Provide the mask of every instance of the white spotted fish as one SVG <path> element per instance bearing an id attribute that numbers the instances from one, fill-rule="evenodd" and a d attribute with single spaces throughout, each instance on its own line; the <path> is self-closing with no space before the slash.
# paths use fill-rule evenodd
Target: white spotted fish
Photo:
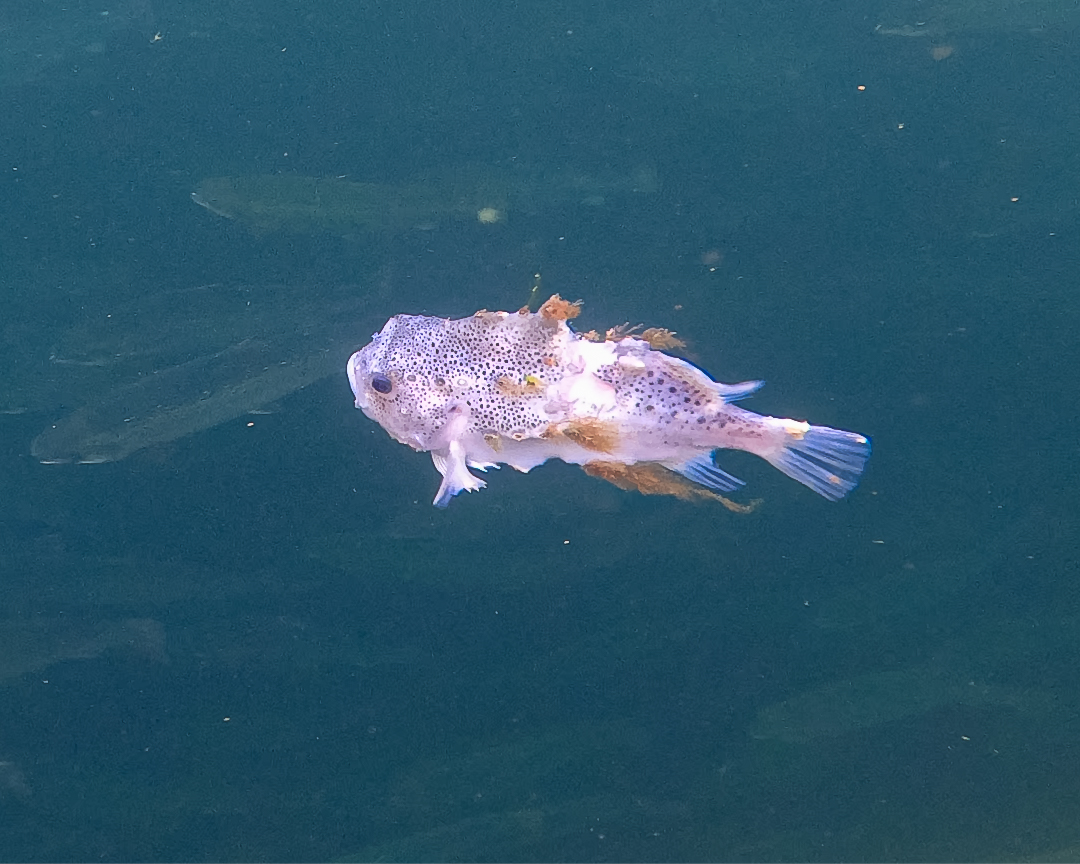
<path id="1" fill-rule="evenodd" d="M 583 466 L 588 473 L 643 492 L 715 498 L 744 484 L 714 464 L 713 453 L 717 448 L 750 451 L 830 500 L 838 500 L 855 487 L 871 450 L 865 435 L 750 412 L 731 404 L 760 388 L 760 380 L 731 385 L 718 383 L 692 364 L 658 349 L 678 343 L 669 331 L 647 330 L 638 338 L 616 329 L 603 336 L 575 333 L 566 322 L 579 308 L 554 296 L 536 313 L 483 312 L 458 320 L 406 315 L 393 316 L 367 346 L 350 357 L 346 368 L 358 408 L 400 442 L 430 454 L 443 479 L 433 504 L 443 508 L 462 490 L 474 491 L 486 485 L 468 469 L 484 470 L 506 464 L 524 473 L 552 458 Z"/>

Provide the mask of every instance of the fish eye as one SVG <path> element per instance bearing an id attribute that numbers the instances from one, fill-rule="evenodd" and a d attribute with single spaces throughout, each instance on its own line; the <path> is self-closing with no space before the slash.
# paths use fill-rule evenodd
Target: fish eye
<path id="1" fill-rule="evenodd" d="M 374 375 L 371 380 L 371 385 L 374 390 L 382 394 L 390 394 L 393 385 L 390 378 L 385 375 L 379 373 Z"/>

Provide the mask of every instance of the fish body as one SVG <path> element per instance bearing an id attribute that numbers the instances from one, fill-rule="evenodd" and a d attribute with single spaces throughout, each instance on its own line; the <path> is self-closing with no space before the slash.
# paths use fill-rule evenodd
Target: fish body
<path id="1" fill-rule="evenodd" d="M 712 461 L 717 448 L 751 451 L 827 498 L 837 500 L 855 487 L 870 451 L 869 439 L 859 434 L 749 412 L 732 403 L 760 388 L 762 381 L 721 384 L 690 363 L 656 348 L 649 340 L 614 332 L 600 342 L 587 338 L 567 325 L 574 307 L 554 297 L 536 313 L 481 312 L 456 320 L 406 315 L 393 316 L 366 347 L 352 355 L 346 367 L 357 406 L 398 441 L 430 454 L 443 479 L 434 503 L 444 508 L 456 493 L 480 489 L 486 484 L 468 469 L 486 470 L 504 463 L 524 473 L 552 458 L 584 466 L 588 472 L 643 491 L 678 492 L 679 484 L 656 483 L 657 473 L 675 472 L 681 482 L 713 492 L 732 491 L 743 484 Z"/>

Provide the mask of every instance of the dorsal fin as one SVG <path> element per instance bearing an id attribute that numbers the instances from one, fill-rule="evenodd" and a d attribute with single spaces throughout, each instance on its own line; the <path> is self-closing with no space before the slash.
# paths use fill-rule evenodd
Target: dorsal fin
<path id="1" fill-rule="evenodd" d="M 743 399 L 755 392 L 763 386 L 765 382 L 761 380 L 743 382 L 736 384 L 726 384 L 716 383 L 716 390 L 723 399 L 725 403 L 729 403 Z"/>

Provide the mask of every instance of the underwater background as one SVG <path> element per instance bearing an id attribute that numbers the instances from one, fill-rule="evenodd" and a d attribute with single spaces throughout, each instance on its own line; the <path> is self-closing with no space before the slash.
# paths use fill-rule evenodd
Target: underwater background
<path id="1" fill-rule="evenodd" d="M 1067 0 L 764 2 L 289 2 L 242 0 L 10 0 L 0 20 L 0 861 L 687 861 L 1076 860 L 1080 855 L 1080 499 L 1075 422 L 1080 314 L 1080 11 Z M 622 491 L 563 463 L 489 474 L 487 489 L 433 509 L 437 477 L 428 457 L 400 446 L 353 407 L 344 362 L 394 313 L 452 316 L 524 306 L 539 278 L 543 292 L 585 301 L 580 330 L 640 323 L 677 330 L 691 359 L 720 381 L 767 380 L 746 408 L 862 432 L 875 447 L 860 488 L 833 504 L 744 453 L 720 453 L 719 465 L 748 482 L 738 500 L 763 499 L 753 514 Z"/>

